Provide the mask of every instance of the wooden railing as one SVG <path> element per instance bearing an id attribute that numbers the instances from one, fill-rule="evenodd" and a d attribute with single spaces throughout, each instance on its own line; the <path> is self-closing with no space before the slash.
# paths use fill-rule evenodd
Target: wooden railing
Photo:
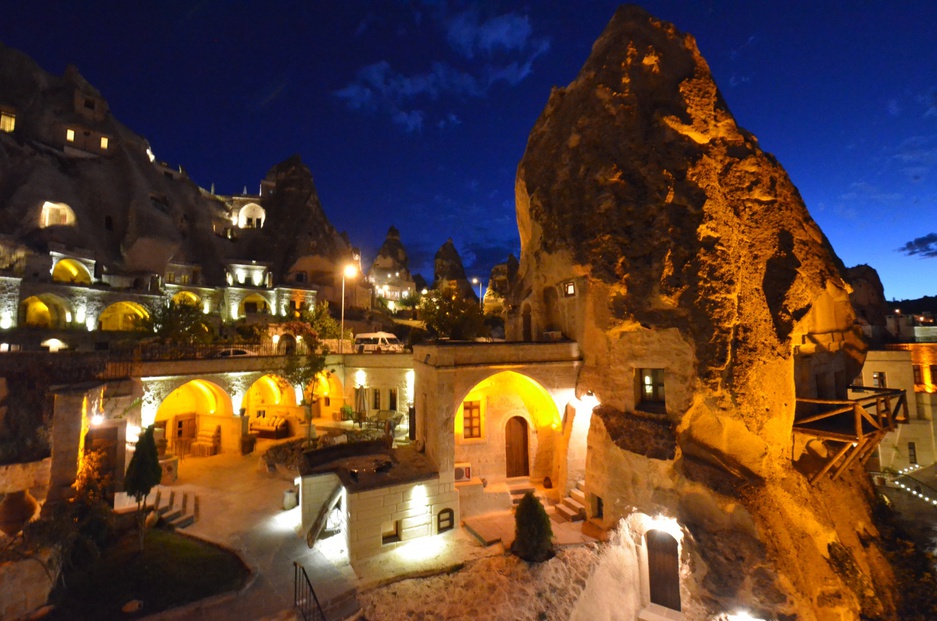
<path id="1" fill-rule="evenodd" d="M 834 450 L 826 459 L 822 468 L 810 477 L 811 484 L 829 472 L 835 481 L 855 460 L 865 463 L 888 432 L 896 430 L 897 425 L 909 422 L 905 390 L 851 386 L 850 390 L 856 393 L 872 393 L 868 396 L 850 400 L 797 399 L 793 432 L 816 438 L 833 446 Z"/>
<path id="2" fill-rule="evenodd" d="M 294 606 L 300 613 L 304 621 L 325 621 L 326 617 L 316 596 L 306 571 L 304 567 L 298 563 L 294 561 Z"/>

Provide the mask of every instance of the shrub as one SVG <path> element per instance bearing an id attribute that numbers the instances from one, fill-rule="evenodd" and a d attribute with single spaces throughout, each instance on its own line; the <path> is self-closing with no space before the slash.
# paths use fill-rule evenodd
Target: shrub
<path id="1" fill-rule="evenodd" d="M 553 557 L 554 551 L 552 540 L 553 533 L 550 520 L 540 500 L 536 498 L 532 492 L 527 492 L 518 505 L 515 514 L 515 539 L 511 547 L 512 553 L 529 562 L 541 562 Z"/>

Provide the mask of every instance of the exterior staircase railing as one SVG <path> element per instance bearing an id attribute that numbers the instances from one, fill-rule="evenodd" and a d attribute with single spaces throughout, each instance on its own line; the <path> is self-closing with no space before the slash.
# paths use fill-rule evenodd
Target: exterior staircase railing
<path id="1" fill-rule="evenodd" d="M 304 621 L 327 621 L 324 612 L 318 600 L 304 567 L 298 563 L 294 561 L 294 606 L 300 613 Z"/>

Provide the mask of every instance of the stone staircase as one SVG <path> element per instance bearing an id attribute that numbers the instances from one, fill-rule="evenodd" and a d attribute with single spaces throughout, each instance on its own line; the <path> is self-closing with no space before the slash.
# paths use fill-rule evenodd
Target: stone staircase
<path id="1" fill-rule="evenodd" d="M 536 496 L 540 497 L 542 503 L 543 499 L 538 492 L 537 488 L 531 483 L 529 477 L 517 477 L 507 480 L 507 486 L 513 507 L 517 505 L 527 492 L 532 492 Z"/>
<path id="2" fill-rule="evenodd" d="M 577 481 L 576 486 L 561 502 L 555 505 L 548 510 L 551 519 L 557 522 L 576 522 L 585 520 L 586 516 L 585 502 L 584 481 Z"/>
<path id="3" fill-rule="evenodd" d="M 163 521 L 169 525 L 177 529 L 182 529 L 188 527 L 199 519 L 200 504 L 199 497 L 193 493 L 191 508 L 189 505 L 189 500 L 190 496 L 188 492 L 184 492 L 182 496 L 181 505 L 176 508 L 176 490 L 170 492 L 167 504 L 161 506 L 162 496 L 162 490 L 158 489 L 156 493 L 154 504 L 155 511 L 159 514 Z"/>

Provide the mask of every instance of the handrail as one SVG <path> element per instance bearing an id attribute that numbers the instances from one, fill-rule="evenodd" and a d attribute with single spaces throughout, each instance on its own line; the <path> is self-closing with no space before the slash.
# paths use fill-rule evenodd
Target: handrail
<path id="1" fill-rule="evenodd" d="M 300 613 L 304 621 L 326 621 L 325 614 L 317 598 L 305 568 L 294 560 L 294 606 Z"/>

